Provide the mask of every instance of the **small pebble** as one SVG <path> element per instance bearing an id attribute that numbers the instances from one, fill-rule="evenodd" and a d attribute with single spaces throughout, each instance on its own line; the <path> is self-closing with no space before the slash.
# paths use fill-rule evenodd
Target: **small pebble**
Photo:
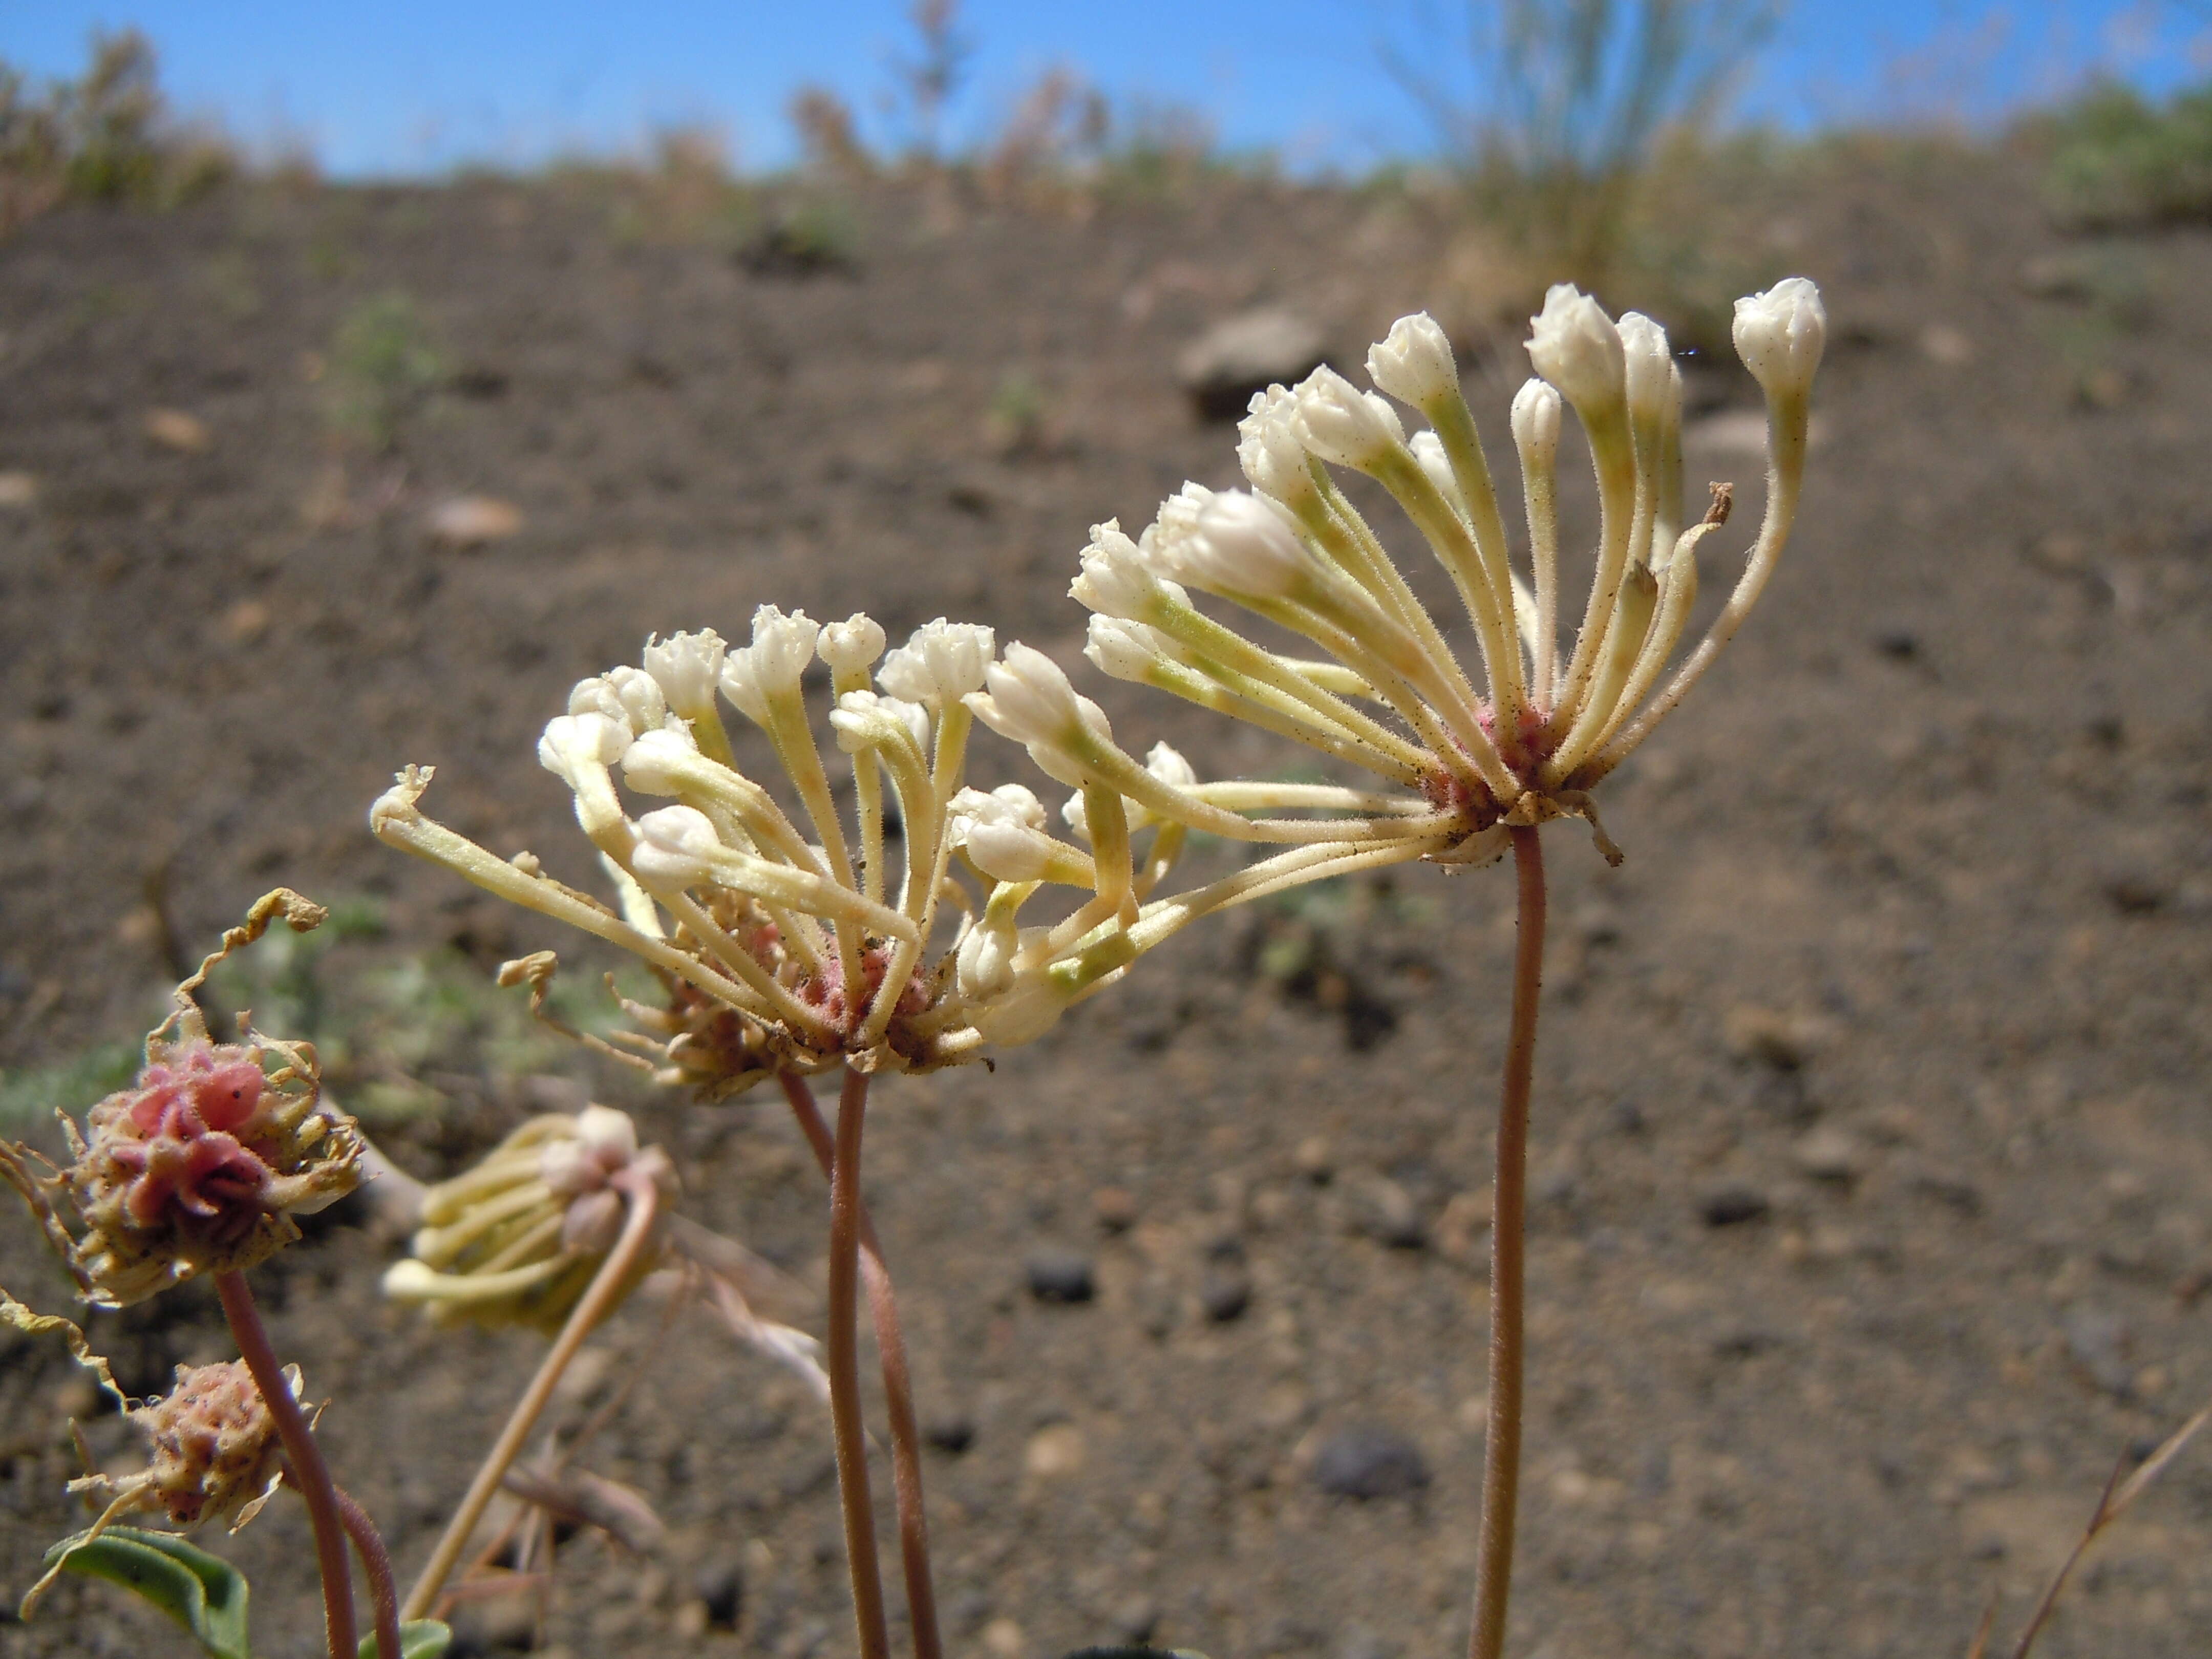
<path id="1" fill-rule="evenodd" d="M 179 453 L 202 454 L 214 447 L 214 434 L 205 422 L 185 411 L 159 408 L 148 411 L 143 425 L 149 438 L 160 446 Z"/>
<path id="2" fill-rule="evenodd" d="M 426 523 L 432 538 L 447 548 L 465 550 L 514 537 L 523 530 L 525 522 L 521 511 L 511 503 L 489 496 L 471 495 L 447 500 L 431 511 Z"/>
<path id="3" fill-rule="evenodd" d="M 1814 1180 L 1845 1185 L 1858 1179 L 1864 1172 L 1864 1157 L 1856 1139 L 1845 1131 L 1833 1126 L 1823 1126 L 1812 1130 L 1797 1141 L 1792 1150 L 1793 1161 L 1800 1172 Z"/>
<path id="4" fill-rule="evenodd" d="M 1024 1273 L 1030 1292 L 1039 1302 L 1065 1305 L 1089 1303 L 1096 1291 L 1093 1265 L 1088 1257 L 1075 1250 L 1057 1247 L 1046 1247 L 1032 1252 L 1024 1261 Z"/>
<path id="5" fill-rule="evenodd" d="M 1771 1212 L 1771 1205 L 1765 1194 L 1755 1188 L 1740 1184 L 1729 1184 L 1710 1190 L 1700 1201 L 1700 1212 L 1707 1225 L 1717 1228 L 1740 1224 L 1765 1219 Z"/>
<path id="6" fill-rule="evenodd" d="M 1427 1486 L 1431 1477 L 1425 1458 L 1415 1443 L 1395 1430 L 1376 1425 L 1357 1425 L 1335 1432 L 1322 1443 L 1316 1455 L 1311 1477 L 1323 1492 L 1364 1500 L 1407 1494 Z"/>
<path id="7" fill-rule="evenodd" d="M 1221 1264 L 1209 1268 L 1202 1279 L 1199 1298 L 1208 1318 L 1221 1324 L 1235 1321 L 1244 1314 L 1250 1303 L 1252 1290 L 1251 1279 L 1244 1269 L 1233 1264 Z"/>
<path id="8" fill-rule="evenodd" d="M 1071 1424 L 1050 1425 L 1032 1435 L 1024 1448 L 1024 1466 L 1027 1474 L 1042 1479 L 1053 1479 L 1079 1472 L 1086 1462 L 1087 1449 L 1082 1431 Z"/>
<path id="9" fill-rule="evenodd" d="M 39 493 L 39 483 L 35 474 L 22 471 L 0 471 L 0 509 L 20 510 L 35 505 Z"/>
<path id="10" fill-rule="evenodd" d="M 1133 1225 L 1138 1218 L 1139 1209 L 1136 1195 L 1126 1188 L 1115 1186 L 1098 1188 L 1092 1194 L 1093 1214 L 1099 1226 L 1109 1234 L 1119 1234 Z"/>
<path id="11" fill-rule="evenodd" d="M 1326 1183 L 1332 1176 L 1335 1169 L 1334 1150 L 1328 1139 L 1325 1136 L 1315 1135 L 1302 1139 L 1294 1151 L 1293 1160 L 1299 1172 L 1316 1184 Z"/>
<path id="12" fill-rule="evenodd" d="M 708 1629 L 734 1631 L 738 1624 L 744 1604 L 744 1579 L 741 1567 L 735 1560 L 716 1560 L 701 1565 L 694 1578 L 694 1590 L 700 1602 L 704 1606 Z"/>
<path id="13" fill-rule="evenodd" d="M 963 1453 L 973 1445 L 977 1432 L 974 1419 L 965 1413 L 948 1412 L 932 1416 L 923 1425 L 923 1437 L 933 1449 L 955 1455 Z"/>

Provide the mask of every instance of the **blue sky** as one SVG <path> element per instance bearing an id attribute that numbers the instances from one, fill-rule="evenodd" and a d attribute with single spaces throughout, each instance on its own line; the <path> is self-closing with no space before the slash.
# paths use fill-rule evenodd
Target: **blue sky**
<path id="1" fill-rule="evenodd" d="M 156 43 L 173 101 L 257 145 L 307 147 L 334 176 L 432 173 L 464 160 L 525 164 L 562 151 L 635 149 L 653 128 L 702 121 L 719 129 L 745 166 L 775 166 L 792 154 L 783 108 L 798 84 L 820 82 L 845 95 L 878 140 L 894 136 L 883 101 L 891 57 L 907 43 L 904 0 L 638 0 L 621 8 L 570 0 L 379 0 L 374 6 L 300 0 L 0 0 L 0 56 L 35 76 L 74 71 L 94 27 L 137 26 Z M 1394 27 L 1403 40 L 1426 3 L 1434 15 L 1457 15 L 1465 0 L 1119 0 L 1112 6 L 965 0 L 963 25 L 975 46 L 968 88 L 950 112 L 954 139 L 985 131 L 1049 67 L 1069 65 L 1113 94 L 1196 106 L 1231 146 L 1274 148 L 1293 167 L 1358 167 L 1430 143 L 1423 121 L 1380 65 L 1377 42 Z M 2021 101 L 2052 96 L 2098 65 L 2156 91 L 2212 72 L 2212 8 L 2184 0 L 1797 0 L 1742 88 L 1738 110 L 1790 127 L 1905 118 L 1984 120 Z"/>

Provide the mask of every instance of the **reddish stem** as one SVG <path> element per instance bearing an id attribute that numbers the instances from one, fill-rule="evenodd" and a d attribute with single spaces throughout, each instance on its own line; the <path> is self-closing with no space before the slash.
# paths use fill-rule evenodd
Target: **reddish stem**
<path id="1" fill-rule="evenodd" d="M 402 1659 L 398 1592 L 389 1553 L 368 1512 L 342 1487 L 333 1488 L 340 1519 L 362 1561 L 370 1587 L 380 1659 Z"/>
<path id="2" fill-rule="evenodd" d="M 941 1659 L 942 1649 L 936 1609 L 923 1491 L 919 1434 L 908 1360 L 891 1278 L 864 1199 L 859 1205 L 860 1267 L 882 1364 L 890 1424 L 895 1491 L 900 1533 L 902 1569 L 916 1659 Z M 806 1079 L 787 1072 L 779 1078 L 794 1115 L 826 1177 L 833 1174 L 836 1153 L 831 1136 Z"/>
<path id="3" fill-rule="evenodd" d="M 1510 1036 L 1497 1132 L 1492 1229 L 1490 1385 L 1471 1659 L 1498 1659 L 1504 1646 L 1515 1537 L 1521 1455 L 1523 1379 L 1527 1139 L 1546 923 L 1546 884 L 1539 830 L 1516 826 L 1510 830 L 1518 882 L 1518 917 Z"/>
<path id="4" fill-rule="evenodd" d="M 858 1376 L 856 1316 L 860 1203 L 860 1158 L 868 1076 L 848 1068 L 841 1095 L 832 1170 L 826 1358 L 843 1520 L 861 1659 L 888 1659 L 889 1646 L 874 1527 Z"/>
<path id="5" fill-rule="evenodd" d="M 222 1272 L 214 1277 L 228 1325 L 253 1381 L 273 1419 L 293 1478 L 308 1506 L 325 1606 L 326 1639 L 331 1659 L 356 1659 L 357 1644 L 346 1542 L 334 1482 L 303 1410 L 293 1395 L 242 1272 Z"/>

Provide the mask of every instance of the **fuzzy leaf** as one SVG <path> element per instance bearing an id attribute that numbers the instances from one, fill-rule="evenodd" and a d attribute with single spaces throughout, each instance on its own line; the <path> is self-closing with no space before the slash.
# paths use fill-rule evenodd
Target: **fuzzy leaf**
<path id="1" fill-rule="evenodd" d="M 85 1534 L 65 1540 L 47 1552 L 46 1562 L 72 1574 L 105 1579 L 122 1586 L 171 1615 L 214 1659 L 251 1659 L 247 1642 L 248 1583 L 238 1569 L 170 1534 L 112 1526 L 87 1542 Z"/>

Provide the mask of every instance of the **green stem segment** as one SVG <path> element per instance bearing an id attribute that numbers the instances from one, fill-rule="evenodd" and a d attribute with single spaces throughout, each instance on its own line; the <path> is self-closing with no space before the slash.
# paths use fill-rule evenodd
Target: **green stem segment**
<path id="1" fill-rule="evenodd" d="M 427 1618 L 475 1528 L 551 1396 L 556 1384 L 593 1329 L 615 1305 L 653 1235 L 659 1194 L 653 1178 L 632 1167 L 611 1177 L 628 1201 L 624 1227 L 515 1407 L 440 1540 L 434 1555 L 410 1590 L 400 1616 L 408 1621 Z"/>
<path id="2" fill-rule="evenodd" d="M 903 1573 L 916 1659 L 941 1659 L 942 1646 L 938 1623 L 923 1494 L 919 1432 L 908 1361 L 890 1275 L 864 1200 L 859 1207 L 860 1274 L 865 1283 L 884 1373 Z M 805 1079 L 786 1072 L 779 1079 L 797 1120 L 825 1176 L 834 1176 L 836 1153 L 831 1134 Z"/>
<path id="3" fill-rule="evenodd" d="M 1515 1538 L 1521 1455 L 1524 1347 L 1525 1234 L 1528 1126 L 1541 979 L 1547 893 L 1539 830 L 1516 826 L 1510 830 L 1518 882 L 1518 921 L 1509 1043 L 1498 1124 L 1492 1224 L 1490 1387 L 1471 1659 L 1499 1659 L 1504 1646 Z"/>
<path id="4" fill-rule="evenodd" d="M 215 1275 L 220 1300 L 243 1359 L 272 1416 L 290 1471 L 308 1507 L 325 1604 L 326 1638 L 331 1659 L 356 1659 L 357 1644 L 346 1541 L 334 1482 L 305 1414 L 291 1390 L 260 1317 L 255 1300 L 241 1272 L 222 1272 Z"/>
<path id="5" fill-rule="evenodd" d="M 860 1174 L 868 1074 L 847 1069 L 841 1095 L 832 1170 L 826 1354 L 838 1475 L 860 1659 L 889 1659 L 889 1644 L 875 1534 L 858 1375 L 856 1315 L 861 1206 Z"/>

